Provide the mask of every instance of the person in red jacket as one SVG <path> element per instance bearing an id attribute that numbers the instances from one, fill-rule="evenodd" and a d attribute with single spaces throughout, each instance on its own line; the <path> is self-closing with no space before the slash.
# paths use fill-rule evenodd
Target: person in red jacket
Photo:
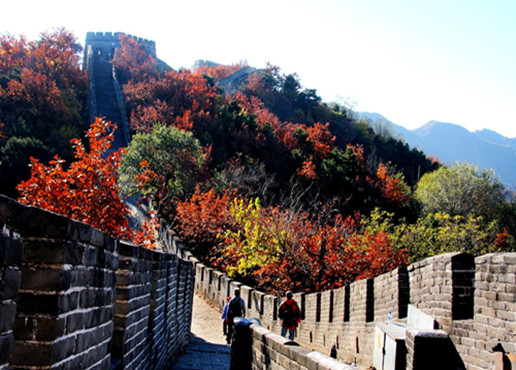
<path id="1" fill-rule="evenodd" d="M 292 291 L 286 291 L 286 299 L 280 306 L 278 312 L 278 317 L 280 318 L 282 327 L 281 332 L 281 336 L 286 337 L 288 331 L 288 339 L 293 341 L 296 335 L 296 331 L 297 327 L 301 321 L 301 312 L 297 303 L 292 297 L 293 297 Z"/>

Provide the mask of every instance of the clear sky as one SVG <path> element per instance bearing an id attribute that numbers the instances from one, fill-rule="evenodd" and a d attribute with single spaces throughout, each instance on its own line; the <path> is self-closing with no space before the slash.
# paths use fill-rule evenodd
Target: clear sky
<path id="1" fill-rule="evenodd" d="M 0 34 L 26 35 L 29 39 L 36 39 L 40 32 L 63 26 L 73 32 L 82 44 L 88 31 L 123 32 L 156 41 L 158 57 L 174 68 L 191 67 L 195 59 L 205 59 L 229 65 L 245 59 L 252 66 L 263 68 L 267 61 L 279 66 L 283 73 L 297 72 L 304 87 L 316 89 L 323 100 L 351 104 L 356 111 L 378 112 L 393 122 L 411 129 L 419 127 L 431 120 L 456 123 L 472 131 L 487 128 L 510 137 L 516 137 L 516 0 L 278 0 L 193 0 L 99 1 L 20 0 L 1 2 Z"/>

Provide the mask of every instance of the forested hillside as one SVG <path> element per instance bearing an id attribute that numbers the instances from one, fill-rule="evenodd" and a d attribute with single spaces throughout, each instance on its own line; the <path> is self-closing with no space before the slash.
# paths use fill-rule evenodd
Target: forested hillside
<path id="1" fill-rule="evenodd" d="M 34 156 L 48 162 L 56 152 L 69 161 L 73 158 L 71 139 L 81 137 L 88 126 L 85 119 L 86 87 L 87 78 L 85 73 L 79 69 L 80 53 L 82 49 L 75 36 L 65 30 L 60 30 L 53 33 L 43 33 L 38 41 L 29 41 L 24 38 L 7 35 L 0 37 L 0 192 L 16 197 L 14 187 L 23 179 L 27 179 L 29 175 L 29 157 Z"/>
<path id="2" fill-rule="evenodd" d="M 228 92 L 218 82 L 247 66 L 244 62 L 230 66 L 200 65 L 195 70 L 163 71 L 155 59 L 146 54 L 135 39 L 123 36 L 113 62 L 120 76 L 132 133 L 131 144 L 107 164 L 102 153 L 110 143 L 97 144 L 97 134 L 108 133 L 108 126 L 99 119 L 89 130 L 90 149 L 74 141 L 78 171 L 63 177 L 65 193 L 73 192 L 97 161 L 103 177 L 114 180 L 122 196 L 141 195 L 151 198 L 158 216 L 167 221 L 200 259 L 225 271 L 230 275 L 257 285 L 270 292 L 278 292 L 286 287 L 307 292 L 338 287 L 360 278 L 371 277 L 418 259 L 452 250 L 461 250 L 476 253 L 514 249 L 514 203 L 506 198 L 503 187 L 487 173 L 480 173 L 472 166 L 441 167 L 422 153 L 391 137 L 376 134 L 364 121 L 356 120 L 346 107 L 323 103 L 315 89 L 304 88 L 295 74 L 283 75 L 279 67 L 270 65 L 264 70 L 254 70 Z M 2 163 L 8 158 L 8 144 L 31 115 L 31 105 L 18 103 L 11 91 L 23 81 L 24 66 L 14 70 L 8 60 L 0 65 L 0 122 L 5 122 L 2 131 Z M 22 201 L 33 204 L 32 199 L 42 199 L 48 190 L 35 179 L 66 171 L 66 163 L 54 160 L 46 169 L 32 165 L 31 181 L 21 183 Z M 53 144 L 31 126 L 24 137 L 42 141 L 46 151 L 40 156 L 42 163 L 56 152 L 66 158 L 68 152 Z M 156 222 L 147 223 L 146 236 L 124 233 L 125 224 L 120 220 L 113 231 L 153 248 L 149 235 Z M 10 45 L 24 41 L 3 37 L 1 58 L 16 56 Z M 28 158 L 20 158 L 8 165 L 27 169 Z M 83 127 L 81 121 L 72 120 L 64 120 L 78 131 Z M 57 114 L 48 118 L 61 128 L 62 117 Z M 112 191 L 100 193 L 113 204 Z M 39 186 L 42 192 L 31 199 L 32 190 Z M 9 170 L 2 164 L 2 176 L 9 177 Z M 86 152 L 95 149 L 99 153 L 87 158 Z M 86 105 L 77 92 L 74 100 Z M 74 72 L 82 76 L 75 59 Z M 61 213 L 66 213 L 66 202 L 62 202 Z M 81 215 L 85 219 L 96 220 L 100 218 Z"/>

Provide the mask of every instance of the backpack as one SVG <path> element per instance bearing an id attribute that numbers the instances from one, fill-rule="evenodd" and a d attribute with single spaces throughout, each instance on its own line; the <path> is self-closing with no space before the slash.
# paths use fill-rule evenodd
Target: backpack
<path id="1" fill-rule="evenodd" d="M 235 297 L 229 302 L 227 314 L 228 319 L 231 319 L 235 317 L 241 317 L 242 315 L 242 311 L 241 302 L 240 304 L 241 298 L 239 297 Z"/>
<path id="2" fill-rule="evenodd" d="M 298 317 L 299 309 L 296 312 L 293 307 L 298 305 L 294 302 L 288 305 L 285 301 L 280 307 L 280 310 L 278 316 L 283 322 L 283 326 L 288 327 L 296 326 Z"/>

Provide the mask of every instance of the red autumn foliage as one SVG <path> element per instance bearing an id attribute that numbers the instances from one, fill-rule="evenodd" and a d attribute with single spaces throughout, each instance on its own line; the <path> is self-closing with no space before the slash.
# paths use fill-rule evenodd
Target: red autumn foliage
<path id="1" fill-rule="evenodd" d="M 364 149 L 362 145 L 358 144 L 354 145 L 350 144 L 348 144 L 346 149 L 350 149 L 354 153 L 358 167 L 360 168 L 362 172 L 366 172 L 366 167 L 364 155 Z"/>
<path id="2" fill-rule="evenodd" d="M 194 74 L 187 70 L 182 70 L 181 72 L 169 71 L 161 78 L 157 80 L 152 79 L 140 82 L 131 81 L 122 87 L 126 95 L 128 106 L 131 111 L 131 127 L 136 131 L 149 132 L 155 123 L 161 123 L 167 125 L 173 125 L 181 129 L 190 130 L 202 130 L 206 123 L 213 119 L 212 109 L 216 94 L 214 87 L 208 85 L 206 79 L 198 74 Z"/>
<path id="3" fill-rule="evenodd" d="M 113 236 L 124 239 L 129 241 L 131 235 L 128 227 L 127 208 L 118 195 L 117 176 L 117 169 L 120 159 L 120 152 L 113 152 L 103 159 L 103 155 L 110 149 L 113 138 L 111 131 L 114 125 L 98 118 L 87 132 L 90 150 L 88 152 L 80 140 L 73 139 L 76 161 L 70 164 L 69 169 L 65 170 L 63 161 L 58 156 L 46 166 L 42 164 L 36 159 L 31 158 L 31 178 L 20 183 L 17 188 L 21 195 L 20 202 L 52 211 L 91 225 Z"/>
<path id="4" fill-rule="evenodd" d="M 177 212 L 174 227 L 180 238 L 185 241 L 188 241 L 189 248 L 198 256 L 206 262 L 217 259 L 220 255 L 219 245 L 222 241 L 218 236 L 226 230 L 233 228 L 233 223 L 228 211 L 231 200 L 230 194 L 226 192 L 220 195 L 215 194 L 213 189 L 203 193 L 198 186 L 191 198 L 185 201 L 178 201 L 176 208 Z"/>
<path id="5" fill-rule="evenodd" d="M 116 54 L 113 60 L 113 65 L 122 72 L 122 80 L 131 79 L 133 83 L 143 82 L 158 79 L 159 77 L 159 73 L 157 60 L 151 56 L 139 41 L 125 34 L 119 34 L 120 48 L 116 50 Z"/>
<path id="6" fill-rule="evenodd" d="M 27 42 L 24 37 L 17 38 L 11 35 L 2 35 L 0 38 L 0 74 L 6 75 L 10 71 L 15 68 L 21 68 L 22 66 L 26 66 L 27 58 L 27 51 L 26 53 Z"/>
<path id="7" fill-rule="evenodd" d="M 316 166 L 313 162 L 313 157 L 310 157 L 310 158 L 304 161 L 301 168 L 298 169 L 298 174 L 308 179 L 313 180 L 317 180 L 318 178 L 316 171 Z"/>
<path id="8" fill-rule="evenodd" d="M 378 167 L 377 174 L 377 178 L 379 182 L 380 189 L 384 198 L 386 198 L 388 202 L 396 207 L 401 207 L 409 202 L 411 198 L 409 194 L 409 189 L 406 184 L 404 184 L 401 178 L 397 178 L 389 175 L 387 167 L 381 162 Z"/>
<path id="9" fill-rule="evenodd" d="M 76 161 L 72 162 L 68 169 L 64 169 L 64 161 L 57 156 L 47 165 L 40 163 L 37 159 L 31 158 L 31 176 L 29 180 L 23 181 L 16 187 L 21 195 L 18 200 L 22 203 L 48 210 L 91 225 L 108 234 L 118 238 L 142 244 L 149 248 L 155 248 L 155 238 L 156 219 L 152 217 L 144 226 L 144 230 L 139 232 L 134 231 L 128 227 L 128 209 L 120 197 L 117 182 L 117 171 L 120 160 L 121 152 L 112 152 L 106 156 L 111 146 L 116 125 L 97 118 L 86 134 L 89 146 L 89 152 L 78 138 L 73 140 Z"/>
<path id="10" fill-rule="evenodd" d="M 501 233 L 497 233 L 494 243 L 497 250 L 502 251 L 509 250 L 510 243 L 509 242 L 510 236 L 507 229 L 505 227 Z"/>
<path id="11" fill-rule="evenodd" d="M 55 82 L 43 74 L 30 69 L 22 68 L 17 79 L 11 79 L 7 84 L 7 89 L 0 88 L 0 107 L 3 102 L 10 104 L 12 114 L 5 113 L 9 121 L 14 121 L 18 115 L 25 116 L 25 120 L 35 125 L 38 132 L 44 135 L 50 135 L 51 131 L 54 127 L 49 121 L 58 117 L 63 117 L 65 113 L 66 108 L 62 100 L 61 93 Z"/>
<path id="12" fill-rule="evenodd" d="M 158 232 L 159 228 L 159 222 L 155 211 L 151 211 L 149 218 L 143 223 L 141 227 L 141 231 L 132 230 L 132 240 L 135 244 L 140 245 L 148 249 L 156 249 L 157 245 Z"/>
<path id="13" fill-rule="evenodd" d="M 406 265 L 408 258 L 407 251 L 396 251 L 386 233 L 380 232 L 373 235 L 366 233 L 362 234 L 360 230 L 360 215 L 343 219 L 340 215 L 336 217 L 333 223 L 319 224 L 309 220 L 307 214 L 300 214 L 290 220 L 289 230 L 291 237 L 292 243 L 286 254 L 276 263 L 264 266 L 255 272 L 259 284 L 272 294 L 281 292 L 285 286 L 293 286 L 297 291 L 312 292 L 338 288 L 358 279 L 373 277 L 401 266 Z"/>
<path id="14" fill-rule="evenodd" d="M 262 127 L 267 123 L 271 125 L 273 129 L 277 128 L 279 122 L 279 118 L 265 107 L 263 102 L 258 98 L 254 96 L 249 97 L 240 92 L 238 92 L 230 97 L 225 98 L 227 103 L 231 100 L 236 100 L 244 109 L 245 113 L 252 114 L 256 117 L 257 122 L 260 127 Z"/>
<path id="15" fill-rule="evenodd" d="M 16 136 L 31 136 L 39 139 L 49 146 L 60 149 L 68 144 L 69 138 L 66 133 L 74 133 L 83 124 L 81 120 L 82 101 L 85 97 L 86 91 L 86 73 L 79 68 L 81 46 L 70 32 L 60 29 L 53 33 L 43 33 L 38 41 L 27 42 L 23 36 L 16 38 L 12 36 L 0 36 L 0 76 L 5 79 L 0 87 L 0 111 L 2 116 L 1 120 L 5 125 L 5 133 L 7 137 Z M 20 122 L 27 126 L 20 130 Z M 66 139 L 64 144 L 62 138 Z"/>
<path id="16" fill-rule="evenodd" d="M 314 148 L 314 153 L 316 157 L 321 159 L 325 158 L 330 154 L 334 147 L 334 143 L 336 139 L 331 133 L 329 129 L 329 123 L 323 124 L 317 122 L 312 126 L 306 127 L 306 131 L 308 132 L 308 139 L 313 142 Z"/>
<path id="17" fill-rule="evenodd" d="M 357 279 L 373 277 L 406 264 L 408 259 L 408 252 L 396 250 L 387 234 L 381 231 L 372 234 L 361 231 L 360 218 L 359 214 L 345 218 L 339 215 L 323 222 L 312 219 L 308 213 L 302 211 L 295 213 L 275 207 L 260 208 L 260 218 L 258 222 L 266 233 L 264 240 L 275 240 L 277 244 L 268 251 L 273 259 L 251 271 L 257 285 L 272 294 L 281 293 L 287 285 L 298 291 L 311 292 L 341 287 Z M 233 197 L 227 193 L 218 196 L 211 190 L 203 194 L 198 190 L 190 200 L 178 203 L 175 228 L 181 238 L 189 243 L 188 247 L 203 256 L 203 260 L 223 270 L 238 263 L 239 251 L 234 249 L 224 250 L 221 237 L 226 229 L 242 230 L 245 225 L 239 225 L 230 215 L 229 208 Z M 321 214 L 332 212 L 329 208 Z"/>
<path id="18" fill-rule="evenodd" d="M 79 70 L 80 61 L 80 54 L 82 47 L 72 33 L 64 29 L 60 29 L 53 33 L 43 33 L 38 41 L 29 43 L 28 55 L 30 60 L 30 68 L 37 72 L 45 75 L 50 79 L 55 82 L 59 89 L 67 89 L 85 83 L 85 73 Z"/>
<path id="19" fill-rule="evenodd" d="M 304 124 L 286 123 L 279 127 L 274 131 L 287 147 L 291 151 L 295 150 L 308 151 L 307 155 L 313 155 L 314 158 L 323 159 L 327 157 L 334 148 L 335 136 L 333 136 L 329 130 L 329 124 L 316 123 L 312 126 L 308 126 Z M 297 133 L 302 129 L 304 140 L 301 141 Z"/>
<path id="20" fill-rule="evenodd" d="M 5 36 L 0 36 L 0 74 L 7 75 L 16 69 L 26 68 L 35 71 L 53 81 L 59 89 L 65 89 L 85 83 L 85 74 L 79 70 L 80 59 L 79 52 L 83 49 L 72 33 L 64 29 L 59 29 L 52 33 L 42 33 L 39 40 L 28 42 L 22 35 L 18 38 L 9 35 Z"/>

